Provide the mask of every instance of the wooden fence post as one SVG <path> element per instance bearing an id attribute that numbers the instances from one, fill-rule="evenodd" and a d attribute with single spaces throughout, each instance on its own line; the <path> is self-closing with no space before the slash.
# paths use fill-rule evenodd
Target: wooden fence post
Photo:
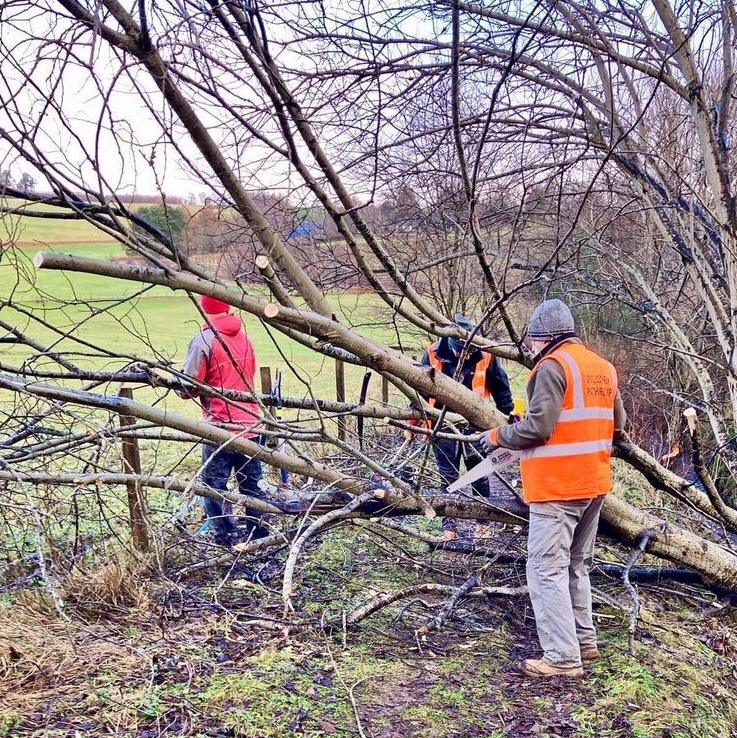
<path id="1" fill-rule="evenodd" d="M 388 406 L 389 402 L 389 382 L 386 376 L 382 376 L 381 381 L 381 391 L 382 403 Z"/>
<path id="2" fill-rule="evenodd" d="M 260 376 L 262 393 L 268 395 L 272 395 L 272 385 L 271 368 L 266 366 L 260 368 Z"/>
<path id="3" fill-rule="evenodd" d="M 336 391 L 336 400 L 339 402 L 345 402 L 345 366 L 343 362 L 337 359 L 336 358 L 335 363 Z M 338 417 L 338 438 L 341 440 L 345 440 L 346 432 L 346 417 Z"/>
<path id="4" fill-rule="evenodd" d="M 142 552 L 148 551 L 150 545 L 145 517 L 143 493 L 140 482 L 134 480 L 126 483 L 128 503 L 133 544 L 136 549 Z M 140 453 L 137 438 L 122 436 L 122 448 L 124 464 L 125 473 L 141 475 Z M 137 419 L 133 416 L 121 412 L 120 417 L 120 428 L 135 425 Z M 132 389 L 123 387 L 119 392 L 119 396 L 126 399 L 133 399 Z"/>

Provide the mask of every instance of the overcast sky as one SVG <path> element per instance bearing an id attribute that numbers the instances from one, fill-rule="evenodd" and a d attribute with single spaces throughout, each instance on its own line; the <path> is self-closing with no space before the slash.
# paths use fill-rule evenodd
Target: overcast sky
<path id="1" fill-rule="evenodd" d="M 133 78 L 121 68 L 120 59 L 99 42 L 95 48 L 80 44 L 71 58 L 45 40 L 63 37 L 67 25 L 52 13 L 28 13 L 9 16 L 6 9 L 0 17 L 0 126 L 15 143 L 22 140 L 21 132 L 34 138 L 36 150 L 71 182 L 83 180 L 96 190 L 98 174 L 104 181 L 102 189 L 122 194 L 129 193 L 152 194 L 162 189 L 169 195 L 183 196 L 208 194 L 209 173 L 198 152 L 185 136 L 176 136 L 182 150 L 180 154 L 162 132 L 162 125 L 168 127 L 172 121 L 160 94 L 143 72 L 133 73 Z M 26 171 L 36 176 L 38 189 L 45 189 L 43 179 L 7 140 L 0 140 L 0 169 L 9 169 L 16 180 Z M 277 187 L 287 185 L 288 171 L 271 168 L 268 174 L 258 165 L 264 153 L 252 146 L 249 155 L 263 185 Z M 217 128 L 213 119 L 213 138 L 224 140 L 230 132 Z M 258 183 L 245 176 L 246 185 L 258 189 Z M 57 111 L 47 105 L 47 97 L 53 97 Z M 92 59 L 94 64 L 94 79 L 87 67 Z M 240 156 L 238 163 L 248 169 L 248 161 Z M 143 101 L 142 94 L 146 96 L 152 112 Z"/>

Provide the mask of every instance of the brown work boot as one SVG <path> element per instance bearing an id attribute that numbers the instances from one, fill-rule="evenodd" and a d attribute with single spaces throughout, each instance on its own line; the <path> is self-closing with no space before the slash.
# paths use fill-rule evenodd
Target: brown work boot
<path id="1" fill-rule="evenodd" d="M 582 661 L 591 662 L 599 660 L 601 658 L 601 654 L 596 646 L 581 649 L 581 657 Z"/>
<path id="2" fill-rule="evenodd" d="M 520 666 L 521 670 L 526 676 L 538 678 L 544 678 L 561 676 L 571 678 L 580 678 L 584 675 L 582 666 L 564 667 L 556 666 L 548 663 L 543 659 L 527 659 L 522 661 Z"/>
<path id="3" fill-rule="evenodd" d="M 441 542 L 449 542 L 457 540 L 459 536 L 458 535 L 457 531 L 451 529 L 447 529 L 442 531 L 440 538 Z"/>

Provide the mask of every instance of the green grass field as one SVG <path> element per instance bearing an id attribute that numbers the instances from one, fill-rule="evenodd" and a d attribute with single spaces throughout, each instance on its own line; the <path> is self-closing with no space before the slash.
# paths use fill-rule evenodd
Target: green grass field
<path id="1" fill-rule="evenodd" d="M 134 283 L 87 275 L 35 270 L 31 261 L 37 251 L 52 250 L 104 259 L 124 256 L 123 247 L 84 221 L 58 221 L 12 216 L 0 217 L 0 240 L 14 244 L 0 252 L 0 300 L 5 302 L 0 311 L 0 319 L 16 326 L 44 344 L 68 352 L 78 352 L 72 358 L 83 366 L 112 369 L 137 358 L 172 363 L 180 368 L 190 339 L 199 330 L 200 318 L 188 296 L 158 287 L 146 288 Z M 305 396 L 308 384 L 317 397 L 335 397 L 335 363 L 266 327 L 258 321 L 245 315 L 247 329 L 257 349 L 259 364 L 283 370 L 285 394 Z M 376 295 L 345 293 L 330 296 L 337 313 L 367 335 L 390 344 L 398 343 L 396 331 Z M 364 369 L 348 365 L 346 369 L 347 400 L 357 400 Z M 28 349 L 16 346 L 4 347 L 3 362 L 17 365 L 29 357 Z M 13 309 L 8 303 L 19 307 L 74 337 L 63 338 Z M 123 356 L 123 360 L 104 357 L 104 352 L 95 352 L 73 340 L 78 339 Z M 517 390 L 521 391 L 525 373 L 512 369 L 511 374 Z M 380 382 L 376 377 L 371 384 L 369 397 L 380 398 Z M 418 347 L 426 341 L 421 338 L 409 338 L 405 335 L 402 340 Z M 6 200 L 8 207 L 19 207 L 20 201 Z M 266 291 L 255 286 L 253 294 L 266 295 Z M 50 209 L 42 204 L 29 207 Z"/>
<path id="2" fill-rule="evenodd" d="M 23 247 L 34 246 L 43 247 L 48 246 L 73 245 L 116 244 L 114 239 L 84 220 L 57 220 L 22 216 L 11 213 L 0 216 L 0 242 L 11 241 Z M 65 212 L 66 209 L 38 203 L 28 203 L 16 198 L 0 198 L 0 203 L 3 207 L 43 212 Z M 152 203 L 128 203 L 127 205 L 133 212 Z M 190 211 L 193 206 L 173 205 Z"/>
<path id="3" fill-rule="evenodd" d="M 130 360 L 143 359 L 172 362 L 180 368 L 190 339 L 198 332 L 201 319 L 187 295 L 159 287 L 144 288 L 134 283 L 82 274 L 69 275 L 59 272 L 37 272 L 32 265 L 33 249 L 7 249 L 0 264 L 0 298 L 71 334 L 75 338 L 62 338 L 6 304 L 0 311 L 0 319 L 16 326 L 51 348 L 81 354 L 71 358 L 83 366 L 112 369 Z M 255 319 L 244 315 L 248 332 L 255 344 L 260 365 L 283 369 L 285 393 L 305 395 L 307 383 L 318 396 L 335 397 L 334 362 L 271 330 Z M 396 340 L 391 327 L 379 324 L 373 315 L 378 307 L 377 300 L 372 296 L 349 293 L 331 298 L 337 310 L 372 337 L 391 342 Z M 65 252 L 99 258 L 107 258 L 122 254 L 115 244 L 56 248 Z M 20 346 L 7 346 L 3 354 L 3 363 L 18 365 L 30 356 L 27 348 Z M 346 372 L 349 399 L 356 399 L 363 369 L 348 365 Z M 103 352 L 90 358 L 90 350 L 73 339 L 85 341 L 122 356 L 125 360 L 105 359 Z M 256 287 L 253 294 L 266 294 Z M 378 381 L 372 389 L 378 392 Z"/>
<path id="4" fill-rule="evenodd" d="M 11 243 L 1 252 L 0 267 L 0 319 L 17 327 L 51 348 L 62 350 L 82 366 L 111 370 L 134 359 L 157 360 L 180 368 L 190 339 L 199 329 L 201 319 L 188 296 L 162 288 L 146 288 L 134 283 L 82 274 L 36 271 L 31 261 L 37 251 L 53 250 L 103 259 L 125 256 L 121 245 L 84 221 L 61 221 L 9 215 L 0 219 L 0 242 Z M 259 365 L 282 369 L 285 394 L 307 395 L 307 385 L 318 396 L 331 398 L 335 396 L 334 362 L 265 327 L 257 320 L 244 316 L 248 332 L 256 346 Z M 331 298 L 338 313 L 373 337 L 396 343 L 391 326 L 382 326 L 374 314 L 379 306 L 376 298 L 349 293 Z M 28 349 L 20 346 L 7 346 L 3 352 L 3 364 L 18 365 L 29 357 Z M 357 397 L 363 372 L 360 368 L 348 366 L 346 372 L 348 399 Z M 64 338 L 8 305 L 17 306 L 74 337 Z M 106 358 L 105 351 L 95 352 L 74 340 L 84 341 L 125 358 Z M 178 411 L 192 411 L 193 405 L 169 396 Z M 8 207 L 21 207 L 22 201 L 10 199 L 2 202 Z M 31 204 L 30 209 L 54 210 L 48 206 Z M 379 383 L 374 382 L 372 397 L 378 397 Z M 254 293 L 266 295 L 265 291 L 254 287 Z"/>
<path id="5" fill-rule="evenodd" d="M 49 231 L 39 239 L 49 244 L 6 246 L 0 253 L 0 320 L 19 329 L 52 351 L 58 351 L 83 368 L 113 371 L 141 358 L 181 369 L 190 339 L 200 330 L 201 318 L 187 295 L 159 287 L 146 287 L 136 283 L 88 275 L 36 270 L 32 259 L 39 250 L 51 250 L 103 259 L 124 257 L 124 249 L 115 241 L 82 243 L 58 241 L 51 244 L 53 221 L 34 221 L 33 226 L 44 225 Z M 244 313 L 245 325 L 256 347 L 259 365 L 282 370 L 284 395 L 335 399 L 335 362 L 287 338 Z M 363 333 L 393 346 L 398 340 L 393 322 L 389 322 L 376 295 L 348 292 L 329 296 L 339 316 Z M 183 444 L 141 441 L 143 470 L 161 474 L 183 474 L 187 479 L 198 466 L 199 452 Z M 135 389 L 135 399 L 193 417 L 200 416 L 199 405 L 158 388 L 140 387 Z M 22 345 L 5 343 L 0 348 L 0 365 L 8 371 L 31 360 L 36 369 L 59 370 L 55 362 Z M 358 401 L 364 373 L 362 368 L 346 364 L 346 400 Z M 108 413 L 76 407 L 70 412 L 97 428 L 111 422 Z M 156 490 L 149 490 L 149 504 L 167 513 L 178 500 Z M 109 497 L 110 514 L 123 519 L 126 513 L 122 494 Z M 22 400 L 7 393 L 0 397 L 0 403 L 6 412 L 17 413 Z M 368 400 L 381 400 L 381 382 L 378 376 L 372 377 Z M 517 392 L 521 392 L 525 376 L 520 369 L 509 369 Z M 104 533 L 105 527 L 90 511 L 89 530 Z M 57 459 L 63 469 L 77 468 L 77 456 Z M 419 347 L 425 343 L 421 337 L 402 335 L 403 342 Z M 112 468 L 119 468 L 118 449 L 107 458 Z M 115 383 L 94 390 L 111 394 L 119 391 Z M 391 400 L 405 406 L 406 399 L 392 391 Z M 266 297 L 265 288 L 253 287 L 253 294 Z M 59 529 L 58 534 L 65 541 L 69 531 Z M 284 414 L 293 418 L 296 410 Z"/>
<path id="6" fill-rule="evenodd" d="M 11 241 L 23 245 L 31 245 L 38 244 L 40 248 L 45 244 L 51 245 L 110 242 L 115 244 L 114 239 L 83 220 L 57 220 L 11 215 L 0 216 L 0 241 Z M 64 210 L 41 204 L 24 204 L 21 200 L 9 198 L 0 200 L 0 204 L 8 208 L 20 208 L 48 212 Z"/>

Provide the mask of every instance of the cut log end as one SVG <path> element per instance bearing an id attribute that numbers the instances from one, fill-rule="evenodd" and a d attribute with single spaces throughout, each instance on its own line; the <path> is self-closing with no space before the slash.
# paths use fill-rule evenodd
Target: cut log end
<path id="1" fill-rule="evenodd" d="M 33 259 L 33 264 L 36 269 L 40 269 L 44 267 L 44 262 L 46 254 L 43 252 L 38 252 Z"/>
<path id="2" fill-rule="evenodd" d="M 265 306 L 264 310 L 264 314 L 266 318 L 272 319 L 276 317 L 279 313 L 279 306 L 273 303 L 270 303 Z"/>
<path id="3" fill-rule="evenodd" d="M 691 407 L 684 409 L 683 414 L 685 419 L 688 425 L 689 432 L 692 436 L 696 428 L 697 420 L 697 412 L 694 408 Z"/>
<path id="4" fill-rule="evenodd" d="M 261 270 L 266 269 L 269 265 L 269 258 L 265 255 L 261 254 L 256 257 L 255 262 L 256 266 Z"/>

